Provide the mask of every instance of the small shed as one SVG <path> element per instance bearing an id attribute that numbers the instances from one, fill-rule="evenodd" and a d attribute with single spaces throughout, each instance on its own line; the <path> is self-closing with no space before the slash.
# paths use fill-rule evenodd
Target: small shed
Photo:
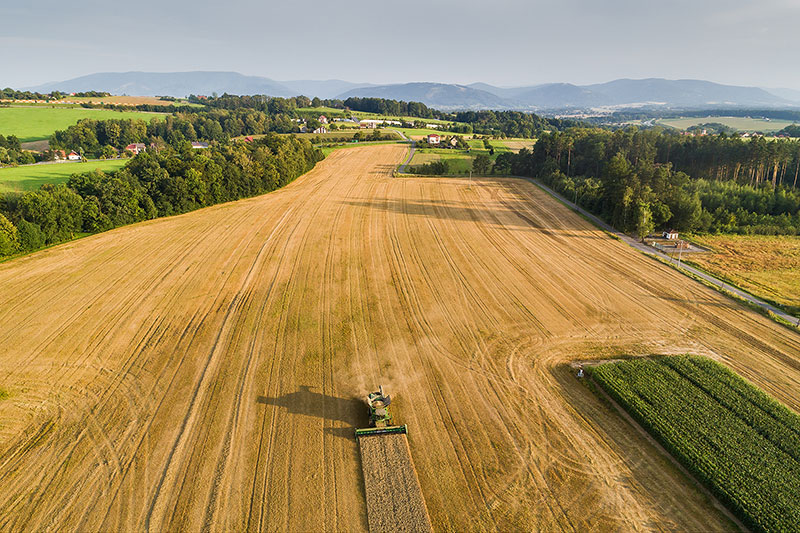
<path id="1" fill-rule="evenodd" d="M 677 231 L 673 229 L 670 230 L 666 231 L 665 230 L 662 234 L 663 238 L 670 240 L 677 240 L 679 235 Z"/>

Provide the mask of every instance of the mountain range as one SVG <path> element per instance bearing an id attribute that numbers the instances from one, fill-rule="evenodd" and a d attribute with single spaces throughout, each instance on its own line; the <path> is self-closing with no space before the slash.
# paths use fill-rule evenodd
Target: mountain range
<path id="1" fill-rule="evenodd" d="M 582 85 L 555 83 L 516 87 L 498 87 L 484 83 L 466 85 L 419 82 L 383 85 L 335 80 L 308 80 L 278 81 L 263 77 L 247 76 L 233 72 L 196 72 L 175 73 L 126 72 L 122 73 L 98 73 L 60 82 L 49 83 L 27 89 L 42 92 L 54 91 L 73 92 L 96 90 L 119 94 L 150 96 L 160 95 L 185 96 L 192 94 L 262 94 L 287 97 L 301 94 L 323 98 L 376 97 L 408 101 L 418 101 L 439 109 L 511 109 L 545 111 L 600 108 L 631 108 L 640 107 L 681 109 L 727 107 L 800 107 L 800 91 L 789 89 L 767 89 L 719 84 L 703 80 L 633 79 L 620 79 L 600 84 Z"/>

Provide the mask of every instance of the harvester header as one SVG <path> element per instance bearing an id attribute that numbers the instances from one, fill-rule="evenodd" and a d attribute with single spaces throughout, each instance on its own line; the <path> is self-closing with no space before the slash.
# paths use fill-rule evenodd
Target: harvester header
<path id="1" fill-rule="evenodd" d="M 397 426 L 393 425 L 393 419 L 389 407 L 391 403 L 391 398 L 383 392 L 382 386 L 380 386 L 378 391 L 369 393 L 367 397 L 367 403 L 369 410 L 369 418 L 370 428 L 355 429 L 356 437 L 372 435 L 395 434 L 407 434 L 407 429 L 406 425 L 401 425 Z"/>

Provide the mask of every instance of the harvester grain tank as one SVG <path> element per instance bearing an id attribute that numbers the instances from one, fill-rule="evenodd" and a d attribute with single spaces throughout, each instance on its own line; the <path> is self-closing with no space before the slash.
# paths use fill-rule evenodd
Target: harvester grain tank
<path id="1" fill-rule="evenodd" d="M 369 418 L 370 428 L 355 429 L 356 437 L 372 435 L 393 434 L 407 434 L 407 429 L 406 425 L 393 426 L 393 419 L 389 407 L 391 403 L 391 398 L 383 392 L 382 386 L 380 386 L 378 391 L 369 393 L 367 397 L 367 403 L 369 411 Z"/>

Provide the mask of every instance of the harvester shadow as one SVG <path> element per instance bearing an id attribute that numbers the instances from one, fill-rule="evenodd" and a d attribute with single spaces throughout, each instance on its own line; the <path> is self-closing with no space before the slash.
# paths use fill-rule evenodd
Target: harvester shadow
<path id="1" fill-rule="evenodd" d="M 357 398 L 342 398 L 313 391 L 309 386 L 301 385 L 298 391 L 275 397 L 258 396 L 256 401 L 261 404 L 278 406 L 286 410 L 289 414 L 310 416 L 334 423 L 334 425 L 326 424 L 324 430 L 325 434 L 355 440 L 354 433 L 356 428 L 368 426 L 368 412 L 364 400 Z M 348 427 L 341 427 L 341 423 L 345 423 Z"/>

